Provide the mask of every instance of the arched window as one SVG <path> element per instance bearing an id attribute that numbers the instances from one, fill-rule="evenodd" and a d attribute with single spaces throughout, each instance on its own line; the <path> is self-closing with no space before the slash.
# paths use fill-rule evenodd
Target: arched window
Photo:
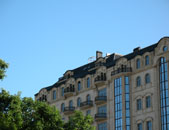
<path id="1" fill-rule="evenodd" d="M 87 101 L 90 101 L 91 99 L 90 95 L 88 94 L 86 98 Z"/>
<path id="2" fill-rule="evenodd" d="M 77 100 L 77 106 L 80 107 L 81 100 L 80 96 Z"/>
<path id="3" fill-rule="evenodd" d="M 90 88 L 90 78 L 87 78 L 87 88 Z"/>
<path id="4" fill-rule="evenodd" d="M 141 66 L 140 59 L 137 59 L 136 62 L 136 67 L 138 70 Z"/>
<path id="5" fill-rule="evenodd" d="M 168 49 L 168 47 L 166 46 L 165 47 L 164 45 L 163 50 L 165 53 Z"/>
<path id="6" fill-rule="evenodd" d="M 71 99 L 69 102 L 69 107 L 73 107 L 73 101 Z"/>
<path id="7" fill-rule="evenodd" d="M 149 56 L 146 56 L 145 59 L 145 65 L 149 65 Z"/>
<path id="8" fill-rule="evenodd" d="M 137 77 L 136 81 L 136 85 L 137 87 L 141 86 L 141 80 L 140 76 L 138 77 Z"/>
<path id="9" fill-rule="evenodd" d="M 61 112 L 64 112 L 65 104 L 63 102 L 61 105 Z"/>
<path id="10" fill-rule="evenodd" d="M 148 83 L 150 83 L 150 76 L 151 75 L 147 74 L 145 76 L 145 81 L 146 85 Z"/>
<path id="11" fill-rule="evenodd" d="M 81 89 L 81 82 L 79 80 L 78 85 L 78 91 L 82 90 Z"/>

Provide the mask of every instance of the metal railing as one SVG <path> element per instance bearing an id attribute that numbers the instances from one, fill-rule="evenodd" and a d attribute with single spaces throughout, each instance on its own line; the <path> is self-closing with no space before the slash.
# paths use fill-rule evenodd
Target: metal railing
<path id="1" fill-rule="evenodd" d="M 107 118 L 107 113 L 97 113 L 96 115 L 95 113 L 95 118 Z"/>
<path id="2" fill-rule="evenodd" d="M 87 101 L 80 103 L 80 107 L 87 106 L 92 106 L 93 105 L 93 101 L 89 100 L 91 101 Z"/>
<path id="3" fill-rule="evenodd" d="M 118 68 L 118 69 L 111 72 L 111 76 L 124 72 L 132 72 L 132 68 L 130 67 L 125 67 L 123 68 Z"/>
<path id="4" fill-rule="evenodd" d="M 64 110 L 64 112 L 70 111 L 74 111 L 75 109 L 75 107 L 65 107 Z"/>
<path id="5" fill-rule="evenodd" d="M 107 96 L 97 96 L 95 99 L 95 101 L 107 101 Z"/>

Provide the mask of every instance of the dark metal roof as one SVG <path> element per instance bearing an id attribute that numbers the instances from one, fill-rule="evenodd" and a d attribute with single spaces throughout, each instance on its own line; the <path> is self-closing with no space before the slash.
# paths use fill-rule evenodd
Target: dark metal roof
<path id="1" fill-rule="evenodd" d="M 163 38 L 161 39 L 160 39 L 158 43 L 154 44 L 145 48 L 141 49 L 137 51 L 135 51 L 129 54 L 122 56 L 114 54 L 114 53 L 107 57 L 103 57 L 106 58 L 106 63 L 102 64 L 106 67 L 109 68 L 115 65 L 117 60 L 119 59 L 117 58 L 121 58 L 123 57 L 127 59 L 127 60 L 131 60 L 132 59 L 136 56 L 138 55 L 142 55 L 147 52 L 152 52 L 156 48 L 158 44 Z M 73 76 L 70 76 L 76 79 L 81 78 L 82 78 L 89 74 L 94 74 L 96 73 L 96 69 L 94 69 L 96 61 L 92 62 L 77 68 L 73 70 L 69 70 L 73 72 Z M 66 81 L 67 80 L 63 79 L 63 82 L 62 79 L 60 80 L 53 85 L 48 87 L 43 88 L 43 89 L 47 89 L 47 91 L 51 90 L 53 87 L 57 87 L 56 88 L 62 85 L 63 83 L 64 85 Z M 169 38 L 169 37 L 163 37 L 165 38 Z M 93 68 L 93 69 L 91 72 L 90 70 Z M 37 94 L 34 95 L 37 96 L 38 92 Z M 116 55 L 116 59 L 115 57 Z"/>

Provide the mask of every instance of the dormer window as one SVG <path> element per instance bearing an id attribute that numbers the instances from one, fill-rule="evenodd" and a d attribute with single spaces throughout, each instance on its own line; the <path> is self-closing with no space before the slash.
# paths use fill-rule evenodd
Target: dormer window
<path id="1" fill-rule="evenodd" d="M 166 46 L 165 47 L 164 45 L 163 50 L 165 53 L 168 49 L 168 47 Z"/>

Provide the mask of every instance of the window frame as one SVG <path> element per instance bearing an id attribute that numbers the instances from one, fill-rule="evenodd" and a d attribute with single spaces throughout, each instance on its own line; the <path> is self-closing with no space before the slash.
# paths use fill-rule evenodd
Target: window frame
<path id="1" fill-rule="evenodd" d="M 139 57 L 136 61 L 136 69 L 140 69 L 141 67 L 141 61 Z"/>
<path id="2" fill-rule="evenodd" d="M 137 111 L 143 110 L 142 109 L 142 102 L 141 98 L 140 98 L 136 100 L 136 105 Z"/>

